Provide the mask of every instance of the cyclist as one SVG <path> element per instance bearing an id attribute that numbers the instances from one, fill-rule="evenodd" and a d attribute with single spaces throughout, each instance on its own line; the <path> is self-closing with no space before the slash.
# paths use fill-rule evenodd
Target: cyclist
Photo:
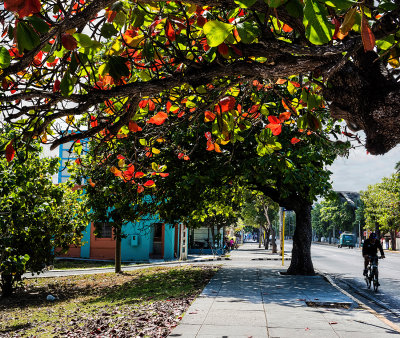
<path id="1" fill-rule="evenodd" d="M 363 275 L 366 276 L 367 274 L 367 268 L 370 261 L 370 257 L 373 256 L 377 256 L 377 252 L 378 248 L 381 254 L 381 258 L 385 258 L 385 255 L 381 244 L 377 237 L 376 233 L 371 233 L 369 237 L 369 238 L 364 241 L 362 250 L 362 254 L 364 258 L 364 268 Z"/>

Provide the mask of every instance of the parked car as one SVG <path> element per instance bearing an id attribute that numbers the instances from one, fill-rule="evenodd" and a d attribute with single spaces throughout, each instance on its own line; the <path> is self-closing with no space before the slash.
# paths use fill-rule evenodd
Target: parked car
<path id="1" fill-rule="evenodd" d="M 356 241 L 356 237 L 354 234 L 345 232 L 340 235 L 340 237 L 338 247 L 340 248 L 346 246 L 350 248 L 354 248 L 355 246 Z"/>

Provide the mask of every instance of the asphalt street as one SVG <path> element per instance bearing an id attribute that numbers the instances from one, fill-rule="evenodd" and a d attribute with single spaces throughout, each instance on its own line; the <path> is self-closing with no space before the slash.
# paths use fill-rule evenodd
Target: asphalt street
<path id="1" fill-rule="evenodd" d="M 385 252 L 386 259 L 379 260 L 379 279 L 381 284 L 377 293 L 367 287 L 362 273 L 363 269 L 363 260 L 360 248 L 350 249 L 318 244 L 313 244 L 311 250 L 314 267 L 321 272 L 330 275 L 340 287 L 353 294 L 357 297 L 362 297 L 364 302 L 366 301 L 370 307 L 382 314 L 396 324 L 400 324 L 400 253 L 396 252 Z"/>

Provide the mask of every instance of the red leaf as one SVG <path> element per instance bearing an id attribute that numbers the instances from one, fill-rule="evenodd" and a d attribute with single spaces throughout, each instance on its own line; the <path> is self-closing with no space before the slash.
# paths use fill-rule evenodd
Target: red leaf
<path id="1" fill-rule="evenodd" d="M 96 117 L 94 116 L 90 116 L 90 120 L 91 120 L 90 124 L 92 128 L 98 126 L 98 122 Z"/>
<path id="2" fill-rule="evenodd" d="M 218 46 L 218 51 L 221 55 L 226 56 L 230 55 L 229 54 L 229 47 L 224 43 L 223 43 Z"/>
<path id="3" fill-rule="evenodd" d="M 285 113 L 281 113 L 279 116 L 279 120 L 282 122 L 283 122 L 289 119 L 291 115 L 291 113 L 289 112 L 283 112 Z"/>
<path id="4" fill-rule="evenodd" d="M 172 104 L 169 100 L 166 105 L 166 109 L 168 114 L 170 111 L 171 106 L 172 108 Z"/>
<path id="5" fill-rule="evenodd" d="M 199 16 L 197 19 L 197 24 L 199 27 L 203 27 L 207 20 L 202 16 Z"/>
<path id="6" fill-rule="evenodd" d="M 236 99 L 232 96 L 227 96 L 223 98 L 222 98 L 219 103 L 215 106 L 215 110 L 219 113 L 221 113 L 229 111 L 235 108 Z"/>
<path id="7" fill-rule="evenodd" d="M 297 88 L 299 88 L 301 86 L 298 82 L 292 81 L 290 81 L 292 85 L 296 87 Z"/>
<path id="8" fill-rule="evenodd" d="M 68 50 L 73 50 L 77 48 L 77 41 L 72 35 L 65 33 L 67 34 L 63 34 L 61 38 L 62 45 Z"/>
<path id="9" fill-rule="evenodd" d="M 335 26 L 335 29 L 332 39 L 337 39 L 338 37 L 337 35 L 339 31 L 341 24 L 339 20 L 336 17 L 332 19 L 332 24 L 336 25 Z"/>
<path id="10" fill-rule="evenodd" d="M 168 114 L 164 112 L 158 112 L 157 114 L 152 117 L 151 118 L 148 122 L 149 123 L 159 125 L 163 124 L 168 117 Z"/>
<path id="11" fill-rule="evenodd" d="M 162 177 L 166 177 L 169 176 L 169 173 L 160 173 L 158 174 Z"/>
<path id="12" fill-rule="evenodd" d="M 145 108 L 147 105 L 149 100 L 147 99 L 145 100 L 141 100 L 139 103 L 139 108 Z"/>
<path id="13" fill-rule="evenodd" d="M 243 54 L 241 50 L 234 45 L 232 45 L 230 46 L 237 55 L 242 56 L 243 56 Z"/>
<path id="14" fill-rule="evenodd" d="M 54 83 L 53 90 L 53 92 L 58 92 L 60 89 L 60 83 L 61 83 L 59 79 L 56 79 Z"/>
<path id="15" fill-rule="evenodd" d="M 215 114 L 210 111 L 205 111 L 205 122 L 209 122 L 214 120 L 216 116 Z"/>
<path id="16" fill-rule="evenodd" d="M 141 185 L 139 185 L 137 189 L 138 194 L 139 193 L 142 193 L 144 191 L 144 187 Z"/>
<path id="17" fill-rule="evenodd" d="M 140 178 L 146 175 L 142 172 L 136 172 L 134 177 L 136 178 Z"/>
<path id="18" fill-rule="evenodd" d="M 178 155 L 178 159 L 181 159 L 184 155 L 184 153 L 179 153 Z"/>
<path id="19" fill-rule="evenodd" d="M 8 162 L 12 161 L 15 155 L 15 149 L 13 147 L 13 139 L 7 146 L 5 151 L 6 155 L 6 158 Z"/>
<path id="20" fill-rule="evenodd" d="M 211 140 L 212 137 L 210 132 L 206 132 L 205 135 L 205 136 L 207 140 Z"/>
<path id="21" fill-rule="evenodd" d="M 135 132 L 142 131 L 142 129 L 135 121 L 131 120 L 128 127 L 131 132 Z"/>
<path id="22" fill-rule="evenodd" d="M 300 139 L 298 139 L 294 137 L 291 139 L 291 143 L 293 144 L 297 144 L 296 143 L 300 142 Z"/>
<path id="23" fill-rule="evenodd" d="M 170 41 L 175 41 L 175 34 L 176 34 L 174 29 L 170 21 L 168 20 L 167 19 L 165 30 L 167 36 Z"/>
<path id="24" fill-rule="evenodd" d="M 81 163 L 81 159 L 77 158 L 75 161 L 75 162 L 77 165 L 81 165 L 82 161 Z"/>
<path id="25" fill-rule="evenodd" d="M 282 128 L 281 124 L 275 124 L 271 123 L 267 125 L 266 128 L 269 128 L 272 132 L 272 134 L 276 136 L 280 134 L 282 130 Z"/>
<path id="26" fill-rule="evenodd" d="M 155 184 L 155 182 L 153 180 L 149 180 L 145 182 L 144 185 L 144 186 L 149 187 L 156 185 Z"/>
<path id="27" fill-rule="evenodd" d="M 18 14 L 20 18 L 31 15 L 31 14 L 40 12 L 41 6 L 41 4 L 39 0 L 5 0 L 4 2 L 4 6 L 6 10 L 13 11 L 18 11 Z"/>
<path id="28" fill-rule="evenodd" d="M 271 124 L 279 124 L 282 122 L 275 116 L 268 116 L 268 119 Z"/>
<path id="29" fill-rule="evenodd" d="M 375 37 L 370 27 L 369 26 L 367 19 L 365 15 L 362 16 L 361 25 L 361 31 L 362 41 L 364 46 L 364 50 L 367 51 L 373 51 L 373 50 L 375 46 Z"/>
<path id="30" fill-rule="evenodd" d="M 149 109 L 149 111 L 154 111 L 155 109 L 155 103 L 151 100 L 150 99 L 148 103 Z"/>
<path id="31" fill-rule="evenodd" d="M 258 111 L 260 105 L 259 104 L 257 105 L 253 105 L 250 109 L 249 114 L 253 114 Z"/>

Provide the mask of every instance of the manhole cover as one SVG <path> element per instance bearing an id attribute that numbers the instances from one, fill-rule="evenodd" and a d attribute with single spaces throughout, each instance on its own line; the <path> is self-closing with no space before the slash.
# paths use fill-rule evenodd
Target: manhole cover
<path id="1" fill-rule="evenodd" d="M 315 307 L 334 308 L 340 308 L 349 309 L 352 305 L 352 303 L 348 302 L 320 302 L 310 301 L 306 301 L 307 306 L 311 307 Z"/>

